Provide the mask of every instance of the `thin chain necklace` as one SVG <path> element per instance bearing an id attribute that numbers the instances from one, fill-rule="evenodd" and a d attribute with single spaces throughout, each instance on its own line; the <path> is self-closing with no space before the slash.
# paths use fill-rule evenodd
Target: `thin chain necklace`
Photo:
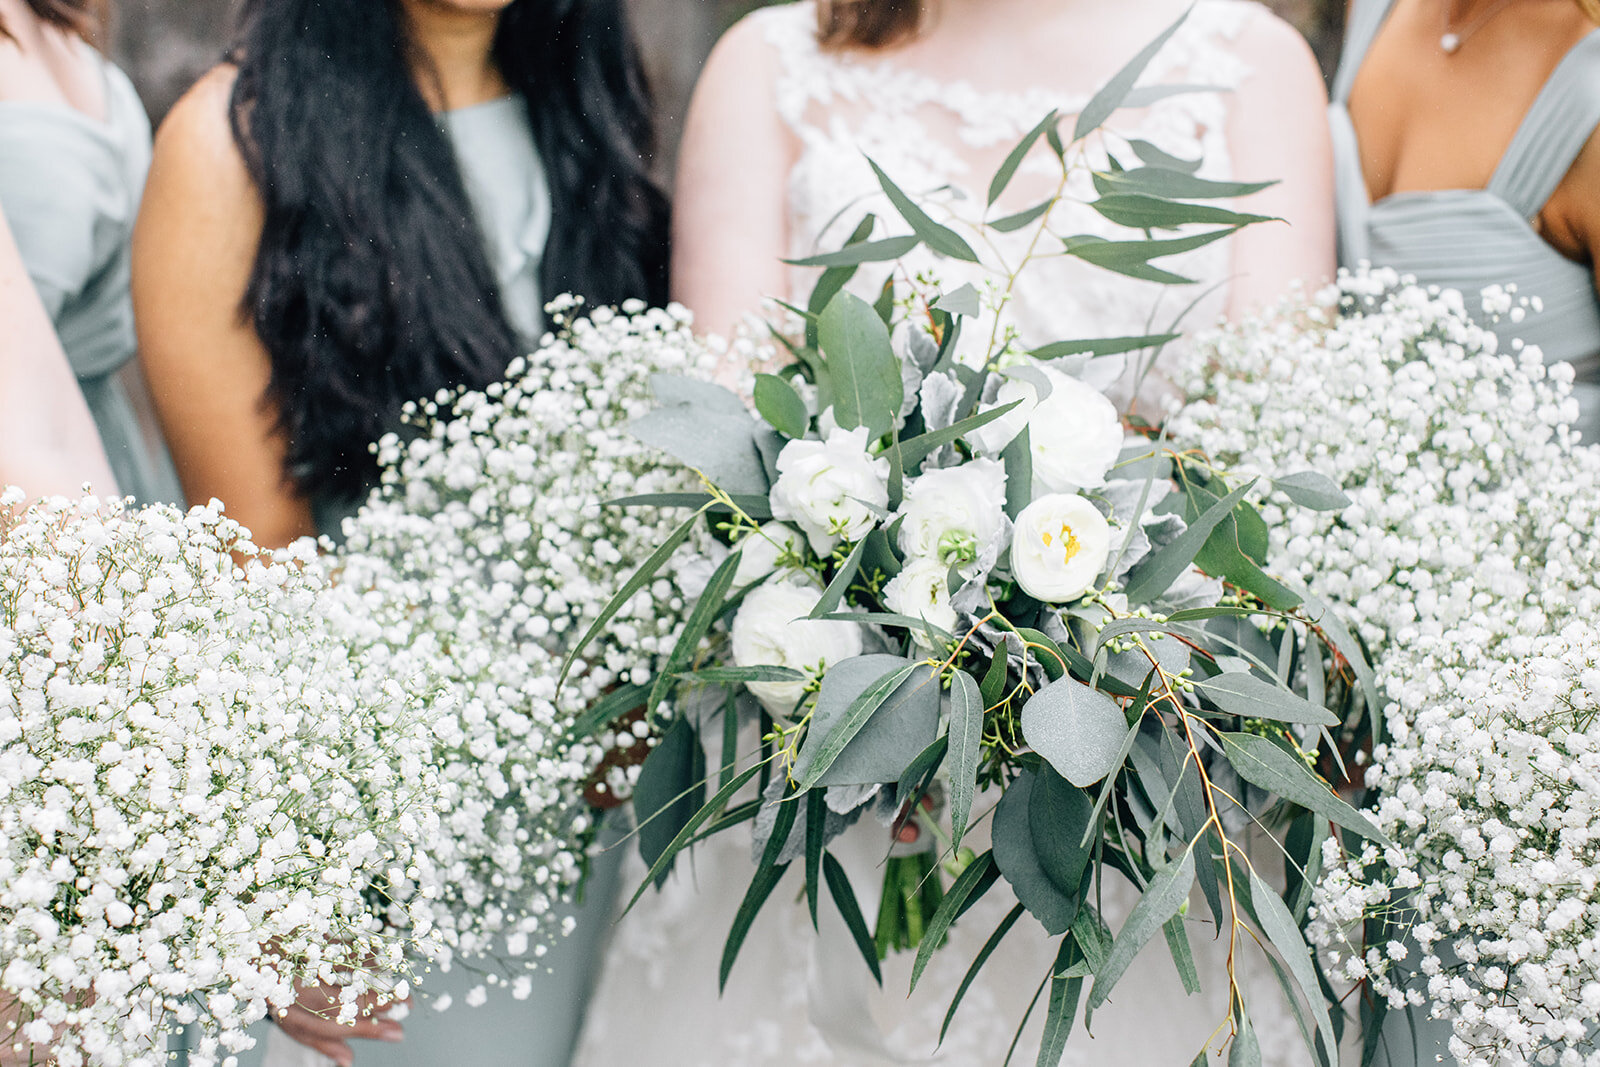
<path id="1" fill-rule="evenodd" d="M 1442 7 L 1442 32 L 1439 41 L 1439 46 L 1446 55 L 1455 55 L 1469 38 L 1499 13 L 1511 4 L 1514 0 L 1498 0 L 1473 22 L 1459 30 L 1451 27 L 1457 0 L 1444 0 Z"/>

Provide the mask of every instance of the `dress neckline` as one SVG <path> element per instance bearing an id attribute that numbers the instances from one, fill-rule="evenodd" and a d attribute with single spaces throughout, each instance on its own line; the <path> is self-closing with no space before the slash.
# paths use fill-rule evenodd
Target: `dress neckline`
<path id="1" fill-rule="evenodd" d="M 1351 42 L 1355 47 L 1347 52 L 1343 62 L 1351 64 L 1349 77 L 1336 77 L 1334 98 L 1330 106 L 1348 127 L 1360 180 L 1358 188 L 1368 212 L 1378 210 L 1386 205 L 1443 196 L 1485 197 L 1512 207 L 1509 201 L 1498 191 L 1511 167 L 1516 165 L 1527 132 L 1562 90 L 1564 81 L 1581 61 L 1586 49 L 1600 47 L 1600 27 L 1591 30 L 1564 53 L 1522 117 L 1486 185 L 1479 187 L 1457 187 L 1397 190 L 1374 199 L 1361 164 L 1360 139 L 1348 107 L 1349 99 L 1368 53 L 1392 15 L 1396 0 L 1380 0 L 1382 9 L 1369 31 Z M 1523 219 L 1527 222 L 1532 230 L 1531 219 Z"/>
<path id="2" fill-rule="evenodd" d="M 101 115 L 94 115 L 64 100 L 0 100 L 0 111 L 43 113 L 51 118 L 65 118 L 74 124 L 107 140 L 114 140 L 119 128 L 117 120 L 120 108 L 116 88 L 113 83 L 112 66 L 109 61 L 86 42 L 79 41 L 81 48 L 98 73 L 101 92 Z"/>

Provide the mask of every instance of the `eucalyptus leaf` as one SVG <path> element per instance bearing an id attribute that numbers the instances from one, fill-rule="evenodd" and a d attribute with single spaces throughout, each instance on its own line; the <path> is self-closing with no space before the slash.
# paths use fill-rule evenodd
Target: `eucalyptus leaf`
<path id="1" fill-rule="evenodd" d="M 976 790 L 977 775 L 981 758 L 981 744 L 985 705 L 978 684 L 968 672 L 957 669 L 953 675 L 951 687 L 951 708 L 948 732 L 950 740 L 951 780 L 950 813 L 952 828 L 952 847 L 958 847 L 966 831 Z"/>
<path id="2" fill-rule="evenodd" d="M 623 714 L 642 707 L 649 692 L 649 686 L 626 684 L 608 693 L 584 711 L 572 725 L 570 736 L 577 738 L 587 738 L 608 726 Z"/>
<path id="3" fill-rule="evenodd" d="M 1201 986 L 1187 931 L 1181 916 L 1176 916 L 1163 925 L 1163 932 L 1173 960 L 1187 995 L 1193 995 L 1201 992 Z"/>
<path id="4" fill-rule="evenodd" d="M 992 845 L 995 862 L 1023 905 L 1053 935 L 1062 934 L 1070 927 L 1077 913 L 1079 902 L 1076 897 L 1065 892 L 1049 877 L 1039 858 L 1032 831 L 1030 808 L 1032 793 L 1038 779 L 1038 771 L 1021 774 L 1002 795 L 994 813 L 992 829 Z"/>
<path id="5" fill-rule="evenodd" d="M 1024 913 L 1024 906 L 1019 903 L 1010 910 L 987 941 L 964 976 L 954 996 L 941 1025 L 939 1039 L 941 1043 L 948 1032 L 956 1012 L 964 997 L 984 965 Z"/>
<path id="6" fill-rule="evenodd" d="M 1136 193 L 1108 193 L 1089 204 L 1096 212 L 1117 225 L 1139 230 L 1172 229 L 1188 225 L 1207 224 L 1237 227 L 1277 220 L 1269 216 L 1241 213 L 1207 204 L 1194 204 Z"/>
<path id="7" fill-rule="evenodd" d="M 866 425 L 869 438 L 876 438 L 888 433 L 904 401 L 899 362 L 894 355 L 888 330 L 872 307 L 850 292 L 841 292 L 831 300 L 818 319 L 819 340 L 834 384 L 834 418 L 840 427 L 847 430 Z"/>
<path id="8" fill-rule="evenodd" d="M 1055 359 L 1067 356 L 1085 354 L 1096 357 L 1118 354 L 1164 345 L 1183 336 L 1178 333 L 1158 334 L 1065 341 L 1048 344 L 1027 353 L 1031 358 L 1044 360 Z"/>
<path id="9" fill-rule="evenodd" d="M 987 205 L 992 208 L 1004 192 L 1028 153 L 1047 129 L 1052 129 L 1059 121 L 1057 109 L 1052 109 L 1034 128 L 1030 130 L 1010 152 L 994 176 L 989 187 Z"/>
<path id="10" fill-rule="evenodd" d="M 651 716 L 677 680 L 677 673 L 690 662 L 710 628 L 719 615 L 732 586 L 742 555 L 742 549 L 733 552 L 719 565 L 697 600 L 666 662 L 651 688 L 646 704 L 646 715 Z"/>
<path id="11" fill-rule="evenodd" d="M 804 439 L 809 425 L 809 414 L 804 401 L 788 381 L 776 375 L 768 374 L 758 374 L 755 380 L 753 398 L 757 410 L 772 427 L 791 439 Z"/>
<path id="12" fill-rule="evenodd" d="M 939 448 L 952 443 L 1003 417 L 1025 401 L 1019 399 L 961 420 L 943 429 L 930 431 L 901 442 L 900 447 L 904 465 L 909 470 L 915 470 L 920 463 Z"/>
<path id="13" fill-rule="evenodd" d="M 1333 512 L 1340 511 L 1350 506 L 1351 500 L 1333 480 L 1315 471 L 1306 471 L 1275 478 L 1272 485 L 1297 504 L 1312 510 Z"/>
<path id="14" fill-rule="evenodd" d="M 787 259 L 782 261 L 793 266 L 811 268 L 834 268 L 897 260 L 906 255 L 922 243 L 915 234 L 849 245 L 838 251 L 796 259 Z"/>
<path id="15" fill-rule="evenodd" d="M 649 379 L 653 395 L 661 407 L 690 406 L 711 414 L 748 418 L 748 412 L 739 396 L 728 388 L 702 379 L 655 372 Z"/>
<path id="16" fill-rule="evenodd" d="M 1196 683 L 1203 693 L 1226 713 L 1252 719 L 1264 719 L 1288 723 L 1329 726 L 1338 725 L 1338 718 L 1326 709 L 1313 704 L 1296 694 L 1247 672 L 1226 672 Z"/>
<path id="17" fill-rule="evenodd" d="M 728 415 L 687 404 L 659 408 L 631 421 L 628 426 L 629 432 L 642 443 L 665 452 L 689 467 L 702 473 L 720 488 L 735 493 L 765 495 L 769 489 L 765 468 L 754 440 L 755 420 L 746 412 L 736 415 Z"/>
<path id="18" fill-rule="evenodd" d="M 698 737 L 686 720 L 678 719 L 666 732 L 644 762 L 635 785 L 633 803 L 638 832 L 640 856 L 648 866 L 655 867 L 673 841 L 690 821 L 704 802 L 704 756 Z M 670 855 L 655 877 L 656 886 L 663 885 L 671 869 Z"/>
<path id="19" fill-rule="evenodd" d="M 1188 568 L 1213 531 L 1246 496 L 1256 482 L 1251 480 L 1205 511 L 1175 540 L 1148 558 L 1135 569 L 1125 592 L 1131 604 L 1148 603 L 1166 591 L 1184 570 Z"/>
<path id="20" fill-rule="evenodd" d="M 946 257 L 978 264 L 979 259 L 965 240 L 949 228 L 935 221 L 903 192 L 874 161 L 868 159 L 869 163 L 887 197 L 906 222 L 930 249 Z"/>
<path id="21" fill-rule="evenodd" d="M 990 228 L 1002 233 L 1010 233 L 1023 228 L 1043 217 L 1057 202 L 1054 197 L 1032 207 L 987 223 Z"/>
<path id="22" fill-rule="evenodd" d="M 1145 164 L 1170 170 L 1176 170 L 1192 174 L 1198 171 L 1204 159 L 1187 160 L 1174 156 L 1145 140 L 1133 139 L 1129 144 L 1136 156 Z"/>
<path id="23" fill-rule="evenodd" d="M 732 795 L 758 775 L 767 764 L 763 762 L 749 767 L 727 782 L 688 822 L 672 840 L 650 869 L 630 900 L 625 912 L 630 911 L 645 891 L 660 875 L 676 854 L 689 843 L 699 829 L 723 808 Z"/>
<path id="24" fill-rule="evenodd" d="M 1068 975 L 1082 959 L 1082 954 L 1071 935 L 1063 939 L 1052 969 L 1046 1016 L 1039 1054 L 1036 1063 L 1037 1067 L 1057 1067 L 1064 1055 L 1081 995 L 1084 978 Z"/>
<path id="25" fill-rule="evenodd" d="M 1194 858 L 1192 852 L 1185 850 L 1179 861 L 1157 871 L 1114 940 L 1104 966 L 1097 971 L 1087 1007 L 1090 1012 L 1105 1002 L 1138 953 L 1179 910 L 1187 898 L 1194 881 Z"/>
<path id="26" fill-rule="evenodd" d="M 1241 1015 L 1238 1020 L 1238 1029 L 1230 1047 L 1228 1067 L 1262 1067 L 1262 1054 L 1257 1036 L 1247 1015 Z"/>
<path id="27" fill-rule="evenodd" d="M 1084 843 L 1094 814 L 1094 806 L 1087 793 L 1048 769 L 1040 769 L 1029 798 L 1029 823 L 1036 855 L 1045 874 L 1066 895 L 1077 896 L 1091 857 L 1092 848 Z"/>
<path id="28" fill-rule="evenodd" d="M 1148 65 L 1177 31 L 1190 13 L 1188 9 L 1177 20 L 1146 46 L 1099 90 L 1079 114 L 1073 134 L 1073 141 L 1079 141 L 1098 128 L 1123 105 Z"/>
<path id="29" fill-rule="evenodd" d="M 882 977 L 876 949 L 847 876 L 838 860 L 829 852 L 825 852 L 822 859 L 823 877 L 851 935 L 878 985 L 882 986 Z"/>
<path id="30" fill-rule="evenodd" d="M 820 619 L 837 611 L 846 593 L 858 574 L 867 542 L 864 538 L 857 542 L 837 571 L 809 615 L 810 619 Z"/>
<path id="31" fill-rule="evenodd" d="M 1251 195 L 1278 183 L 1274 181 L 1257 182 L 1214 181 L 1200 178 L 1186 171 L 1153 166 L 1148 166 L 1121 172 L 1101 172 L 1095 175 L 1095 184 L 1104 192 L 1113 191 L 1183 200 L 1204 199 L 1231 199 Z"/>
<path id="32" fill-rule="evenodd" d="M 1129 731 L 1123 709 L 1109 696 L 1070 677 L 1063 677 L 1036 692 L 1023 707 L 1021 719 L 1022 732 L 1029 745 L 1068 781 L 1079 787 L 1085 787 L 1104 778 L 1116 769 L 1115 762 Z"/>
<path id="33" fill-rule="evenodd" d="M 928 923 L 921 938 L 910 981 L 910 990 L 914 991 L 924 970 L 944 940 L 944 936 L 957 917 L 966 907 L 969 899 L 975 899 L 998 879 L 999 872 L 994 863 L 992 850 L 983 853 L 966 866 L 956 878 Z"/>
<path id="34" fill-rule="evenodd" d="M 1298 925 L 1280 897 L 1252 869 L 1249 874 L 1256 916 L 1262 929 L 1293 976 L 1311 1009 L 1328 1048 L 1335 1048 L 1337 1044 L 1328 1010 L 1323 998 L 1310 951 Z"/>
<path id="35" fill-rule="evenodd" d="M 819 688 L 810 728 L 793 771 L 803 791 L 819 785 L 868 784 L 896 781 L 904 768 L 936 738 L 940 707 L 940 688 L 932 668 L 894 656 L 864 655 L 830 665 Z"/>
<path id="36" fill-rule="evenodd" d="M 808 676 L 802 672 L 774 665 L 759 665 L 746 667 L 723 667 L 681 672 L 676 676 L 684 680 L 709 684 L 732 685 L 754 682 L 804 682 Z"/>
<path id="37" fill-rule="evenodd" d="M 757 915 L 787 870 L 787 866 L 771 866 L 765 864 L 759 867 L 736 914 L 733 925 L 725 943 L 719 971 L 719 993 L 725 989 L 729 975 L 741 948 Z"/>
<path id="38" fill-rule="evenodd" d="M 1337 824 L 1386 847 L 1394 846 L 1368 818 L 1341 799 L 1300 760 L 1267 738 L 1252 734 L 1222 733 L 1220 737 L 1230 763 L 1238 774 L 1251 784 L 1317 813 Z"/>
<path id="39" fill-rule="evenodd" d="M 978 292 L 969 282 L 950 292 L 942 294 L 930 305 L 933 309 L 946 311 L 953 315 L 975 318 L 981 314 Z"/>

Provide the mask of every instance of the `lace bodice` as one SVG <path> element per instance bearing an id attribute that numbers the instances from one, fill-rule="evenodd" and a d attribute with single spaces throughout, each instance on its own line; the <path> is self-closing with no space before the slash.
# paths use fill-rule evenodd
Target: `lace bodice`
<path id="1" fill-rule="evenodd" d="M 1016 143 L 1053 108 L 1068 117 L 1080 111 L 1097 86 L 1069 84 L 1071 67 L 1063 62 L 1059 84 L 1006 92 L 991 91 L 962 80 L 944 81 L 882 59 L 819 49 L 814 4 L 803 2 L 763 10 L 754 15 L 777 58 L 775 97 L 779 114 L 800 144 L 788 191 L 790 254 L 796 258 L 839 248 L 868 211 L 880 218 L 878 237 L 907 232 L 878 186 L 869 158 L 940 220 L 959 230 L 985 262 L 980 266 L 942 259 L 920 248 L 905 260 L 906 273 L 930 272 L 951 288 L 970 281 L 995 304 L 1008 267 L 1021 263 L 1034 234 L 1031 226 L 1009 235 L 980 227 L 989 179 Z M 1106 169 L 1108 152 L 1133 163 L 1129 142 L 1141 139 L 1180 159 L 1203 159 L 1200 175 L 1221 181 L 1234 178 L 1227 135 L 1229 93 L 1249 72 L 1231 43 L 1260 6 L 1240 0 L 1200 0 L 1183 26 L 1147 69 L 1140 87 L 1204 86 L 1213 89 L 1165 96 L 1142 109 L 1121 111 L 1086 146 L 1085 158 L 1067 182 L 1066 201 L 1053 211 L 1049 229 L 1058 236 L 1085 234 L 1128 240 L 1131 231 L 1119 228 L 1084 204 L 1095 196 L 1090 169 Z M 1225 308 L 1230 270 L 1229 242 L 1220 242 L 1160 263 L 1199 283 L 1174 287 L 1129 279 L 1060 255 L 1031 265 L 1019 281 L 1002 319 L 1028 347 L 1070 338 L 1135 335 L 1165 328 L 1199 298 L 1184 320 L 1189 326 L 1209 325 Z M 989 217 L 998 218 L 1039 204 L 1057 188 L 1061 169 L 1046 144 L 1039 143 Z M 1117 359 L 1102 359 L 1078 372 L 1125 405 L 1135 375 Z M 852 286 L 875 296 L 888 271 L 864 269 Z M 793 271 L 789 299 L 804 298 L 815 280 L 812 271 Z M 1140 399 L 1151 402 L 1164 392 L 1158 376 Z M 991 332 L 987 329 L 968 331 L 974 345 Z"/>

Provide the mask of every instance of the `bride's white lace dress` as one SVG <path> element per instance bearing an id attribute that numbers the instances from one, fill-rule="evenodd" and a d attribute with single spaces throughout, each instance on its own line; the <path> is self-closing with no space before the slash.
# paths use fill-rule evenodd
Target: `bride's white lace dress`
<path id="1" fill-rule="evenodd" d="M 649 892 L 617 928 L 578 1057 L 579 1067 L 938 1063 L 961 1067 L 1002 1063 L 1016 1027 L 1052 963 L 1055 942 L 1026 914 L 969 989 L 943 1046 L 937 1040 L 944 1014 L 971 961 L 1016 901 L 1002 881 L 961 920 L 909 999 L 910 955 L 889 958 L 881 991 L 874 985 L 825 892 L 820 939 L 810 928 L 798 869 L 778 887 L 757 921 L 720 1000 L 716 980 L 724 941 L 751 875 L 750 834 L 743 827 L 710 840 L 680 862 L 662 892 Z M 865 160 L 872 158 L 901 186 L 957 226 L 983 212 L 989 179 L 1011 148 L 1053 107 L 1069 117 L 1086 104 L 1094 85 L 998 94 L 958 80 L 938 80 L 870 55 L 822 53 L 815 42 L 816 11 L 806 1 L 754 14 L 775 63 L 776 106 L 801 147 L 787 191 L 794 256 L 838 248 L 869 210 L 886 225 L 896 219 Z M 1225 241 L 1162 263 L 1201 282 L 1175 289 L 1121 277 L 1060 256 L 1029 266 L 1004 314 L 1028 345 L 1072 338 L 1144 334 L 1165 329 L 1198 296 L 1186 326 L 1215 322 L 1226 305 L 1231 253 Z M 1190 934 L 1205 991 L 1188 998 L 1161 939 L 1151 944 L 1093 1020 L 1092 1036 L 1077 1022 L 1064 1062 L 1071 1065 L 1188 1065 L 1226 1019 L 1225 939 L 1215 942 L 1203 903 L 1190 908 Z M 1141 86 L 1203 84 L 1220 90 L 1166 96 L 1143 110 L 1118 113 L 1105 144 L 1129 161 L 1128 139 L 1139 139 L 1186 160 L 1204 156 L 1203 176 L 1231 179 L 1227 90 L 1247 74 L 1232 44 L 1249 19 L 1265 17 L 1260 6 L 1238 0 L 1202 0 L 1147 72 Z M 1303 1064 L 1309 1057 L 1266 965 L 1258 955 L 1241 968 L 1266 1064 Z M 889 833 L 868 817 L 831 846 L 845 864 L 869 925 L 876 914 Z M 963 230 L 989 267 L 913 257 L 908 268 L 937 274 L 946 285 L 993 286 L 999 263 L 1016 264 L 1026 250 L 1028 231 L 1006 238 L 970 226 Z M 1061 170 L 1042 143 L 1012 185 L 993 217 L 1037 204 L 1055 190 Z M 1079 369 L 1125 406 L 1133 401 L 1135 371 L 1112 358 Z M 1061 234 L 1119 232 L 1080 202 L 1058 207 L 1052 229 Z M 1106 921 L 1119 928 L 1136 895 L 1107 872 Z M 1023 1035 L 1017 1056 L 1031 1062 L 1038 1048 L 1042 1006 Z M 1160 405 L 1165 389 L 1158 367 L 1139 392 L 1144 409 Z M 864 269 L 852 287 L 874 297 L 887 269 Z M 1093 199 L 1091 179 L 1080 169 L 1066 192 L 1070 201 Z M 815 273 L 796 270 L 788 299 L 804 301 Z M 635 854 L 625 869 L 624 886 L 636 886 L 645 872 Z M 986 821 L 968 839 L 977 850 L 987 847 Z"/>

